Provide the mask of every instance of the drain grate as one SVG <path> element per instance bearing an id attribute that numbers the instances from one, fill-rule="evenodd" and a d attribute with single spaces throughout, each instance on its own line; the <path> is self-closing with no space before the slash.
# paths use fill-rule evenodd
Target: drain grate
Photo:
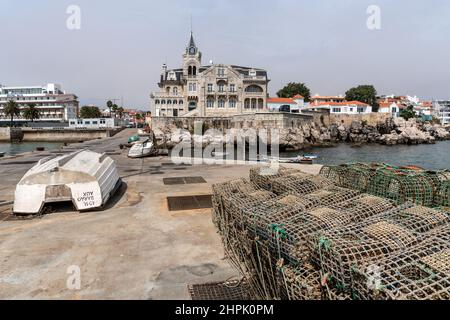
<path id="1" fill-rule="evenodd" d="M 193 196 L 168 197 L 167 198 L 169 211 L 182 211 L 186 210 L 205 209 L 212 208 L 212 195 L 197 195 Z"/>
<path id="2" fill-rule="evenodd" d="M 198 184 L 207 183 L 205 179 L 202 177 L 176 177 L 172 178 L 164 178 L 163 181 L 165 185 L 174 185 L 193 184 Z"/>
<path id="3" fill-rule="evenodd" d="M 217 300 L 248 300 L 250 297 L 248 284 L 244 281 L 233 280 L 233 281 L 222 282 L 218 283 L 212 283 L 193 285 L 189 285 L 188 288 L 191 297 L 193 301 L 204 300 L 212 301 Z"/>

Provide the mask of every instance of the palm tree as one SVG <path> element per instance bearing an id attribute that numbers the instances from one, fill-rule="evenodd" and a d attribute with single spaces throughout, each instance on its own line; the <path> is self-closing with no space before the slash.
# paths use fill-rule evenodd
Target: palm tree
<path id="1" fill-rule="evenodd" d="M 124 118 L 123 117 L 124 112 L 124 108 L 123 107 L 119 107 L 117 110 L 117 113 L 120 119 Z"/>
<path id="2" fill-rule="evenodd" d="M 11 127 L 13 126 L 13 122 L 15 115 L 16 117 L 20 116 L 20 109 L 16 101 L 10 99 L 4 108 L 4 113 L 6 116 L 10 116 L 11 122 Z"/>
<path id="3" fill-rule="evenodd" d="M 113 102 L 111 101 L 107 101 L 107 107 L 109 110 L 110 118 L 111 116 L 111 110 L 113 106 Z"/>
<path id="4" fill-rule="evenodd" d="M 31 120 L 31 122 L 34 122 L 35 119 L 39 119 L 40 117 L 40 113 L 35 104 L 31 102 L 23 112 L 23 116 L 27 119 Z"/>
<path id="5" fill-rule="evenodd" d="M 112 110 L 114 113 L 115 115 L 119 107 L 115 104 L 112 105 Z"/>

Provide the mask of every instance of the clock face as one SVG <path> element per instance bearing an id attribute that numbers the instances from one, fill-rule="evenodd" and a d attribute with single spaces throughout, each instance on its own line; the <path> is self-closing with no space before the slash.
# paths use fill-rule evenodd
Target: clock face
<path id="1" fill-rule="evenodd" d="M 189 53 L 192 55 L 196 53 L 196 49 L 193 47 L 192 46 L 189 50 Z"/>

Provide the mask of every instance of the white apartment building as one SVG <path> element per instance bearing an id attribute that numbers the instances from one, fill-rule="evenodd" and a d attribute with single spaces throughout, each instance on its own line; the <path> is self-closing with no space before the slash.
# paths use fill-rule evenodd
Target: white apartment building
<path id="1" fill-rule="evenodd" d="M 78 117 L 79 104 L 77 95 L 65 93 L 58 84 L 50 83 L 43 86 L 11 87 L 0 85 L 0 122 L 10 121 L 10 117 L 6 116 L 3 111 L 4 107 L 10 100 L 14 100 L 18 104 L 20 109 L 22 110 L 26 109 L 29 104 L 34 104 L 40 113 L 40 118 L 34 121 L 57 122 L 67 122 L 69 119 Z M 14 117 L 14 121 L 28 121 L 22 115 L 18 117 Z"/>
<path id="2" fill-rule="evenodd" d="M 69 128 L 74 129 L 98 129 L 113 128 L 117 126 L 118 124 L 118 119 L 116 118 L 101 118 L 83 119 L 79 118 L 77 119 L 70 119 L 69 122 Z"/>
<path id="3" fill-rule="evenodd" d="M 351 115 L 372 113 L 372 106 L 362 102 L 358 101 L 345 101 L 343 102 L 323 102 L 319 103 L 311 104 L 303 109 L 307 111 L 313 111 L 328 110 L 332 114 L 349 114 Z"/>
<path id="4" fill-rule="evenodd" d="M 441 122 L 441 124 L 446 125 L 450 125 L 450 100 L 440 100 L 438 101 L 433 101 L 433 115 L 437 117 Z"/>

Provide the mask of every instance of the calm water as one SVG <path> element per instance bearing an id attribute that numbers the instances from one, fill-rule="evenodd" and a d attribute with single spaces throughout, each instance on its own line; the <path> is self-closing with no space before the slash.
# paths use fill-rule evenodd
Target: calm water
<path id="1" fill-rule="evenodd" d="M 416 165 L 430 170 L 445 169 L 450 169 L 450 141 L 444 141 L 431 145 L 417 145 L 409 146 L 405 145 L 387 146 L 375 144 L 365 145 L 359 148 L 353 148 L 347 144 L 341 144 L 333 148 L 316 148 L 306 151 L 315 154 L 320 157 L 315 163 L 324 164 L 340 164 L 353 161 L 370 162 L 382 162 L 397 165 Z M 305 154 L 307 152 L 300 152 L 298 153 L 286 153 L 280 154 L 280 157 L 292 157 L 301 154 Z"/>
<path id="2" fill-rule="evenodd" d="M 63 143 L 45 142 L 24 142 L 22 143 L 0 143 L 0 153 L 3 152 L 7 155 L 14 155 L 35 150 L 37 146 L 38 147 L 45 147 L 46 150 L 52 150 L 59 149 L 62 145 L 63 147 Z"/>

